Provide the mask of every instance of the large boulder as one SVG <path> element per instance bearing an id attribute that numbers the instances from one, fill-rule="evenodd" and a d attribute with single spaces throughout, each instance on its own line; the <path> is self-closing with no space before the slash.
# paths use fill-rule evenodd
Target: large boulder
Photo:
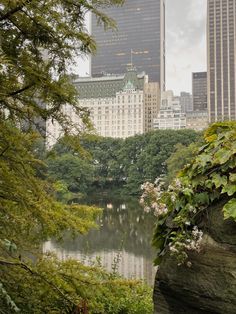
<path id="1" fill-rule="evenodd" d="M 186 262 L 184 265 L 178 266 L 175 258 L 167 254 L 163 259 L 156 276 L 154 294 L 155 314 L 166 314 L 173 313 L 180 314 L 184 313 L 191 314 L 206 314 L 210 313 L 219 314 L 236 314 L 236 223 L 230 219 L 224 221 L 222 211 L 223 202 L 210 208 L 204 218 L 204 224 L 202 224 L 202 228 L 205 232 L 201 253 L 190 253 L 189 256 L 192 266 L 188 267 Z"/>

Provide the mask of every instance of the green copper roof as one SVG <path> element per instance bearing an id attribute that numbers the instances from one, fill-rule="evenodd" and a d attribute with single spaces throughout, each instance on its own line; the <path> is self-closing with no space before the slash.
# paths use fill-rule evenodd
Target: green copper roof
<path id="1" fill-rule="evenodd" d="M 130 69 L 123 75 L 116 76 L 114 75 L 89 78 L 91 77 L 82 78 L 78 78 L 73 81 L 73 85 L 74 84 L 78 90 L 80 99 L 93 98 L 104 98 L 115 97 L 117 92 L 124 90 L 127 86 L 133 89 L 139 90 L 143 90 L 144 88 L 145 77 L 145 73 L 137 75 L 136 69 Z"/>

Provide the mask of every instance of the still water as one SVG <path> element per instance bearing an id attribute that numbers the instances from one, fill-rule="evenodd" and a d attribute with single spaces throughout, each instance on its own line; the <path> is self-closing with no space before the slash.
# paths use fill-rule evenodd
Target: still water
<path id="1" fill-rule="evenodd" d="M 47 241 L 44 246 L 44 251 L 54 251 L 60 259 L 74 258 L 82 261 L 86 264 L 90 264 L 97 259 L 108 271 L 116 270 L 122 275 L 127 278 L 142 279 L 150 285 L 153 285 L 155 274 L 155 268 L 153 267 L 154 251 L 150 244 L 155 220 L 151 214 L 144 213 L 143 209 L 140 206 L 137 199 L 131 198 L 114 197 L 106 195 L 91 197 L 82 202 L 91 205 L 95 205 L 104 209 L 98 220 L 99 229 L 93 229 L 87 235 L 78 237 L 73 239 L 69 236 L 64 237 L 63 242 Z"/>

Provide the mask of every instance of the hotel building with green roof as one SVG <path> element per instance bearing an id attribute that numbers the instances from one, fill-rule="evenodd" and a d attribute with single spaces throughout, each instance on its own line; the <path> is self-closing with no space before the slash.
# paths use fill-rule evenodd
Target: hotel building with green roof
<path id="1" fill-rule="evenodd" d="M 126 138 L 138 134 L 142 134 L 152 129 L 154 119 L 158 115 L 160 104 L 160 91 L 158 83 L 148 82 L 148 76 L 143 72 L 137 75 L 137 70 L 133 67 L 129 67 L 125 74 L 117 75 L 107 75 L 99 77 L 79 77 L 73 80 L 73 83 L 77 89 L 79 94 L 78 105 L 88 112 L 95 131 L 99 136 L 118 138 Z M 47 121 L 47 146 L 51 147 L 62 134 L 61 130 L 57 122 Z M 81 120 L 74 109 L 70 105 L 65 105 L 62 112 L 67 115 L 76 126 L 81 125 Z"/>

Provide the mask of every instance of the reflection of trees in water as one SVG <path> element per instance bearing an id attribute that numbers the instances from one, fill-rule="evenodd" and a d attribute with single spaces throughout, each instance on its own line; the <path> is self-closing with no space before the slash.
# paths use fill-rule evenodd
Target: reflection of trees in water
<path id="1" fill-rule="evenodd" d="M 66 235 L 61 245 L 65 250 L 72 251 L 80 251 L 90 253 L 109 250 L 118 250 L 123 249 L 136 255 L 140 255 L 152 258 L 153 254 L 151 246 L 151 241 L 154 222 L 153 216 L 144 213 L 137 200 L 133 198 L 122 201 L 109 197 L 101 200 L 91 199 L 90 197 L 90 204 L 95 204 L 98 206 L 105 208 L 103 214 L 99 219 L 99 223 L 101 226 L 100 230 L 91 230 L 87 236 L 80 236 L 74 239 L 71 238 L 69 234 Z M 113 209 L 107 209 L 106 204 L 113 204 Z M 126 209 L 122 208 L 125 203 Z"/>

